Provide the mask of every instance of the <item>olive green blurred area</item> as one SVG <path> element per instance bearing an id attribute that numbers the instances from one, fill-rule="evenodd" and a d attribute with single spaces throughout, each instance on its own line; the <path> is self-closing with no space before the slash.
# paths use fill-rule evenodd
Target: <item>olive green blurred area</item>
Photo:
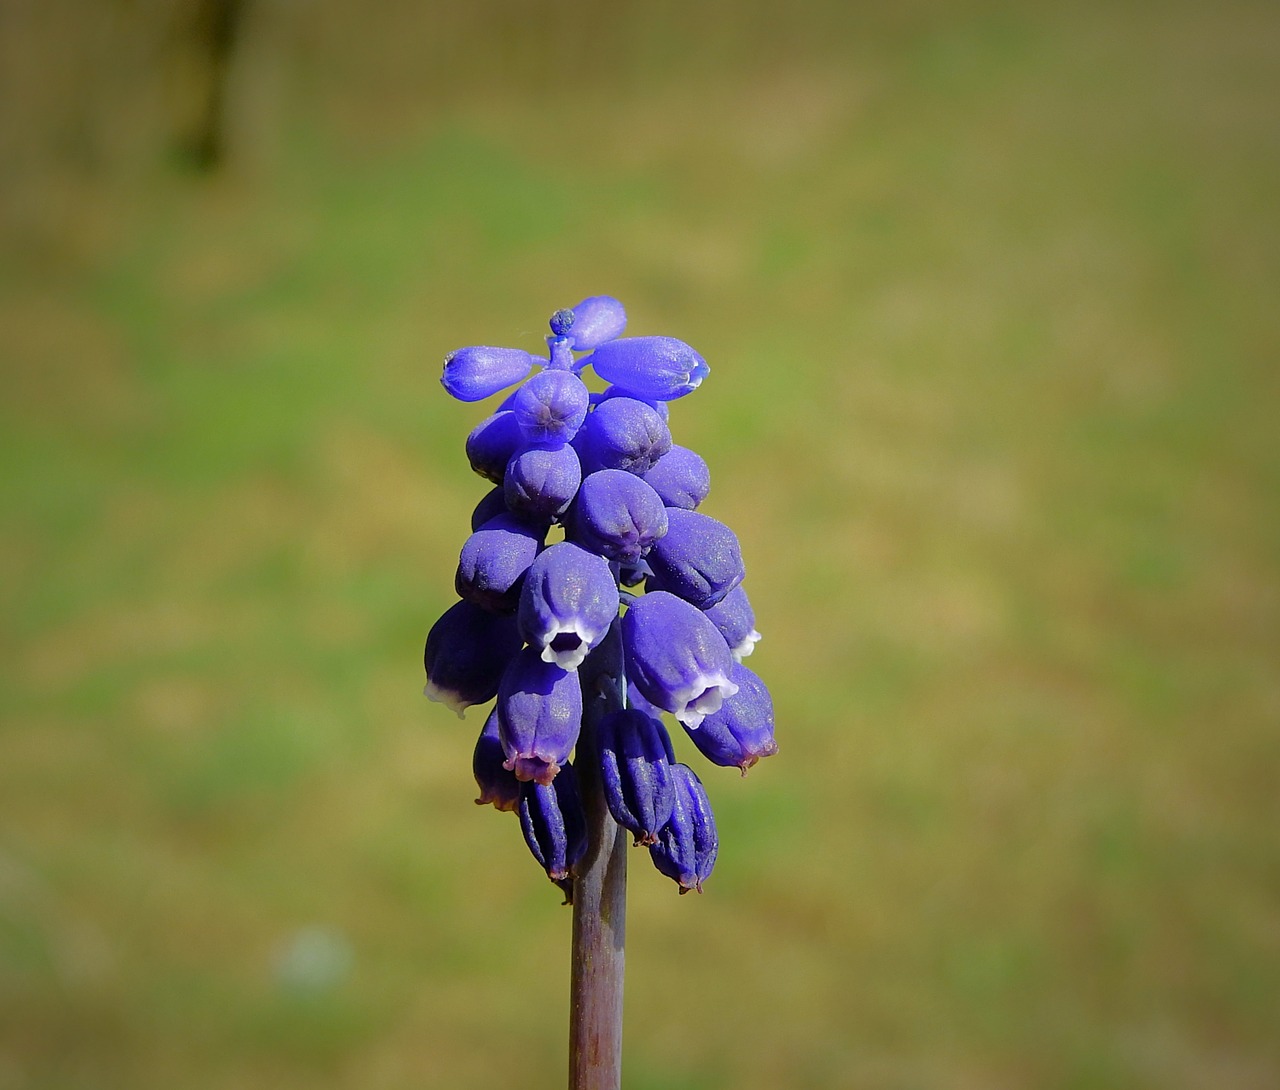
<path id="1" fill-rule="evenodd" d="M 1280 11 L 1265 3 L 782 5 L 257 0 L 239 4 L 54 0 L 0 8 L 0 360 L 0 1089 L 561 1087 L 566 1077 L 569 911 L 526 851 L 513 817 L 472 806 L 471 749 L 483 715 L 459 720 L 421 697 L 421 640 L 452 597 L 453 566 L 483 484 L 466 466 L 461 440 L 490 407 L 451 402 L 437 382 L 444 353 L 472 342 L 540 348 L 551 311 L 600 292 L 625 301 L 633 334 L 669 334 L 695 345 L 713 373 L 671 412 L 674 434 L 712 464 L 711 512 L 739 531 L 762 640 L 750 662 L 774 690 L 780 753 L 741 778 L 676 745 L 702 772 L 721 826 L 721 859 L 702 896 L 679 897 L 638 848 L 631 856 L 624 1079 L 634 1090 L 1268 1088 L 1280 1085 L 1280 244 Z"/>

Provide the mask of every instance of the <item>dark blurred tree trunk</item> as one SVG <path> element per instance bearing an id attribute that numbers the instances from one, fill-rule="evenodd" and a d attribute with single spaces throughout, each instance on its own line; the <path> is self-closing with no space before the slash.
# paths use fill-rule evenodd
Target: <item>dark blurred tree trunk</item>
<path id="1" fill-rule="evenodd" d="M 189 107 L 183 110 L 186 117 L 179 139 L 179 149 L 190 163 L 201 171 L 213 171 L 223 162 L 226 151 L 226 108 L 227 86 L 233 56 L 243 23 L 246 0 L 193 0 L 191 17 L 182 29 L 185 40 L 179 44 L 180 62 L 189 70 L 180 83 L 190 96 Z"/>

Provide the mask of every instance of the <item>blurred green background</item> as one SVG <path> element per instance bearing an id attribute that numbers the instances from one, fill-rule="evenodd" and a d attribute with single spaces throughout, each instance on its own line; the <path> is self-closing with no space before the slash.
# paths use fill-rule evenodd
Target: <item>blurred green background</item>
<path id="1" fill-rule="evenodd" d="M 1273 4 L 912 2 L 896 5 L 475 0 L 464 5 L 324 0 L 54 0 L 0 5 L 0 359 L 0 1088 L 558 1087 L 564 1083 L 569 913 L 526 852 L 513 819 L 474 807 L 469 756 L 480 716 L 461 722 L 421 698 L 421 639 L 452 598 L 452 568 L 482 483 L 466 467 L 461 440 L 487 408 L 453 403 L 437 385 L 442 355 L 463 343 L 539 346 L 551 310 L 603 291 L 626 301 L 633 332 L 680 336 L 708 357 L 713 377 L 671 413 L 676 435 L 713 465 L 710 511 L 739 530 L 763 640 L 751 662 L 775 693 L 781 753 L 748 775 L 706 769 L 724 848 L 703 897 L 685 897 L 632 855 L 625 1074 L 634 1090 L 809 1088 L 1273 1088 L 1280 1084 L 1280 449 L 1277 438 L 1280 259 L 1280 11 Z"/>

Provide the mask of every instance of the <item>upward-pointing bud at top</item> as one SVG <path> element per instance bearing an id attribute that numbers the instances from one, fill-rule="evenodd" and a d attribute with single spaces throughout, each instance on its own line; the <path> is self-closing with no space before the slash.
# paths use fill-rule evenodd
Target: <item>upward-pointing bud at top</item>
<path id="1" fill-rule="evenodd" d="M 592 366 L 600 377 L 644 399 L 673 400 L 692 392 L 709 375 L 709 368 L 704 359 L 691 347 L 678 339 L 659 336 L 616 339 L 600 346 L 584 362 Z"/>
<path id="2" fill-rule="evenodd" d="M 463 402 L 474 402 L 495 394 L 521 380 L 529 373 L 537 358 L 520 349 L 488 346 L 472 346 L 456 350 L 445 358 L 441 382 L 450 395 Z"/>
<path id="3" fill-rule="evenodd" d="M 576 351 L 591 351 L 621 335 L 626 325 L 626 315 L 624 307 L 617 299 L 607 296 L 593 296 L 584 300 L 572 309 L 572 323 L 561 331 L 552 327 L 554 332 L 566 334 L 571 337 Z"/>

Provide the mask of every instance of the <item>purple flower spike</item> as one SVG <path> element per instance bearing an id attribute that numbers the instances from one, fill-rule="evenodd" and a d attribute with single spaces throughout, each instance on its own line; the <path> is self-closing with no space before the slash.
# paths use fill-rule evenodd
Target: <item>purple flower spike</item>
<path id="1" fill-rule="evenodd" d="M 672 508 L 668 513 L 668 533 L 654 545 L 647 558 L 652 574 L 646 585 L 649 590 L 667 590 L 703 610 L 712 607 L 741 582 L 745 574 L 739 544 L 733 532 L 721 522 L 702 513 Z"/>
<path id="2" fill-rule="evenodd" d="M 484 346 L 473 346 L 456 350 L 445 358 L 441 382 L 448 393 L 456 399 L 466 402 L 474 402 L 490 396 L 523 379 L 531 370 L 536 358 L 521 349 Z"/>
<path id="3" fill-rule="evenodd" d="M 606 469 L 589 474 L 584 479 L 568 519 L 572 539 L 612 560 L 633 565 L 667 532 L 668 514 L 656 493 L 639 477 L 621 470 Z"/>
<path id="4" fill-rule="evenodd" d="M 423 693 L 431 700 L 445 704 L 462 717 L 467 707 L 488 701 L 497 694 L 501 677 L 522 645 L 514 617 L 493 615 L 466 601 L 459 601 L 448 609 L 431 628 L 425 643 L 424 664 L 428 679 Z"/>
<path id="5" fill-rule="evenodd" d="M 633 833 L 637 845 L 656 843 L 660 829 L 670 820 L 675 802 L 675 785 L 671 774 L 670 741 L 661 722 L 636 709 L 625 709 L 613 713 L 601 719 L 598 729 L 598 742 L 605 799 L 612 815 L 619 824 Z"/>
<path id="6" fill-rule="evenodd" d="M 591 351 L 621 335 L 625 328 L 627 319 L 624 307 L 617 299 L 607 296 L 595 296 L 585 299 L 572 309 L 573 319 L 571 327 L 566 331 L 572 338 L 576 350 Z"/>
<path id="7" fill-rule="evenodd" d="M 755 643 L 762 637 L 755 629 L 754 613 L 747 596 L 740 584 L 729 592 L 720 602 L 704 611 L 724 637 L 736 662 L 740 662 L 753 653 Z"/>
<path id="8" fill-rule="evenodd" d="M 584 362 L 592 366 L 600 377 L 642 398 L 669 401 L 686 395 L 698 387 L 710 372 L 707 363 L 696 351 L 682 341 L 669 337 L 652 336 L 615 340 L 600 346 Z"/>
<path id="9" fill-rule="evenodd" d="M 471 535 L 463 545 L 455 578 L 455 589 L 460 596 L 487 610 L 497 613 L 513 613 L 517 607 L 523 577 L 543 545 L 543 532 L 509 514 L 496 516 Z"/>
<path id="10" fill-rule="evenodd" d="M 572 892 L 571 877 L 587 848 L 586 820 L 572 766 L 566 765 L 554 782 L 547 784 L 528 782 L 521 784 L 518 811 L 523 834 L 532 854 L 551 880 L 561 886 L 569 898 Z"/>
<path id="11" fill-rule="evenodd" d="M 644 474 L 644 478 L 659 495 L 667 507 L 695 511 L 703 501 L 710 491 L 710 473 L 706 462 L 696 453 L 688 448 L 674 444 L 660 461 Z"/>
<path id="12" fill-rule="evenodd" d="M 566 444 L 556 447 L 531 447 L 514 455 L 508 465 L 504 479 L 505 505 L 514 513 L 528 518 L 550 520 L 562 514 L 576 495 L 582 476 L 578 455 L 572 446 Z"/>
<path id="13" fill-rule="evenodd" d="M 468 436 L 466 442 L 466 454 L 474 471 L 496 484 L 502 485 L 506 468 L 512 456 L 527 445 L 523 432 L 514 413 L 509 410 L 500 410 L 477 425 Z"/>
<path id="14" fill-rule="evenodd" d="M 743 774 L 760 759 L 774 755 L 779 748 L 774 738 L 774 711 L 771 697 L 764 683 L 752 671 L 736 663 L 730 677 L 738 686 L 738 692 L 725 700 L 720 710 L 706 717 L 696 731 L 688 732 L 697 747 L 712 763 L 726 767 L 739 767 Z"/>
<path id="15" fill-rule="evenodd" d="M 501 486 L 495 486 L 478 502 L 472 513 L 470 524 L 473 533 L 479 529 L 482 525 L 498 515 L 509 513 Z"/>
<path id="16" fill-rule="evenodd" d="M 587 473 L 602 469 L 619 469 L 641 476 L 648 472 L 672 446 L 670 431 L 660 415 L 646 403 L 627 397 L 615 397 L 601 402 L 587 418 L 575 441 Z"/>
<path id="17" fill-rule="evenodd" d="M 517 619 L 521 635 L 548 662 L 567 670 L 576 670 L 591 649 L 600 643 L 619 612 L 619 594 L 607 560 L 565 540 L 552 545 L 540 554 L 530 567 L 521 594 Z"/>
<path id="18" fill-rule="evenodd" d="M 490 713 L 476 744 L 473 755 L 473 773 L 481 794 L 475 801 L 477 805 L 493 805 L 498 811 L 516 811 L 520 794 L 520 783 L 511 771 L 504 767 L 505 756 L 499 736 L 497 715 L 495 711 Z"/>
<path id="19" fill-rule="evenodd" d="M 545 370 L 531 377 L 516 393 L 511 401 L 511 408 L 524 433 L 526 443 L 555 446 L 567 443 L 584 423 L 589 407 L 589 391 L 577 376 L 565 370 Z"/>
<path id="20" fill-rule="evenodd" d="M 576 673 L 543 661 L 537 648 L 524 647 L 512 660 L 501 680 L 496 708 L 499 719 L 499 731 L 505 755 L 504 767 L 514 772 L 519 780 L 549 784 L 568 759 L 578 738 L 583 708 L 581 691 Z"/>
<path id="21" fill-rule="evenodd" d="M 631 604 L 623 618 L 622 628 L 627 674 L 642 696 L 659 708 L 673 713 L 685 727 L 695 730 L 706 716 L 720 709 L 723 700 L 738 690 L 730 675 L 734 664 L 727 645 L 711 621 L 688 602 L 662 591 L 650 591 Z"/>
<path id="22" fill-rule="evenodd" d="M 651 858 L 657 870 L 677 882 L 681 895 L 695 889 L 701 893 L 703 884 L 712 872 L 718 851 L 718 838 L 713 814 L 704 788 L 696 774 L 687 765 L 677 764 L 671 767 L 676 786 L 674 807 L 671 819 L 662 829 L 656 842 L 650 846 Z"/>

